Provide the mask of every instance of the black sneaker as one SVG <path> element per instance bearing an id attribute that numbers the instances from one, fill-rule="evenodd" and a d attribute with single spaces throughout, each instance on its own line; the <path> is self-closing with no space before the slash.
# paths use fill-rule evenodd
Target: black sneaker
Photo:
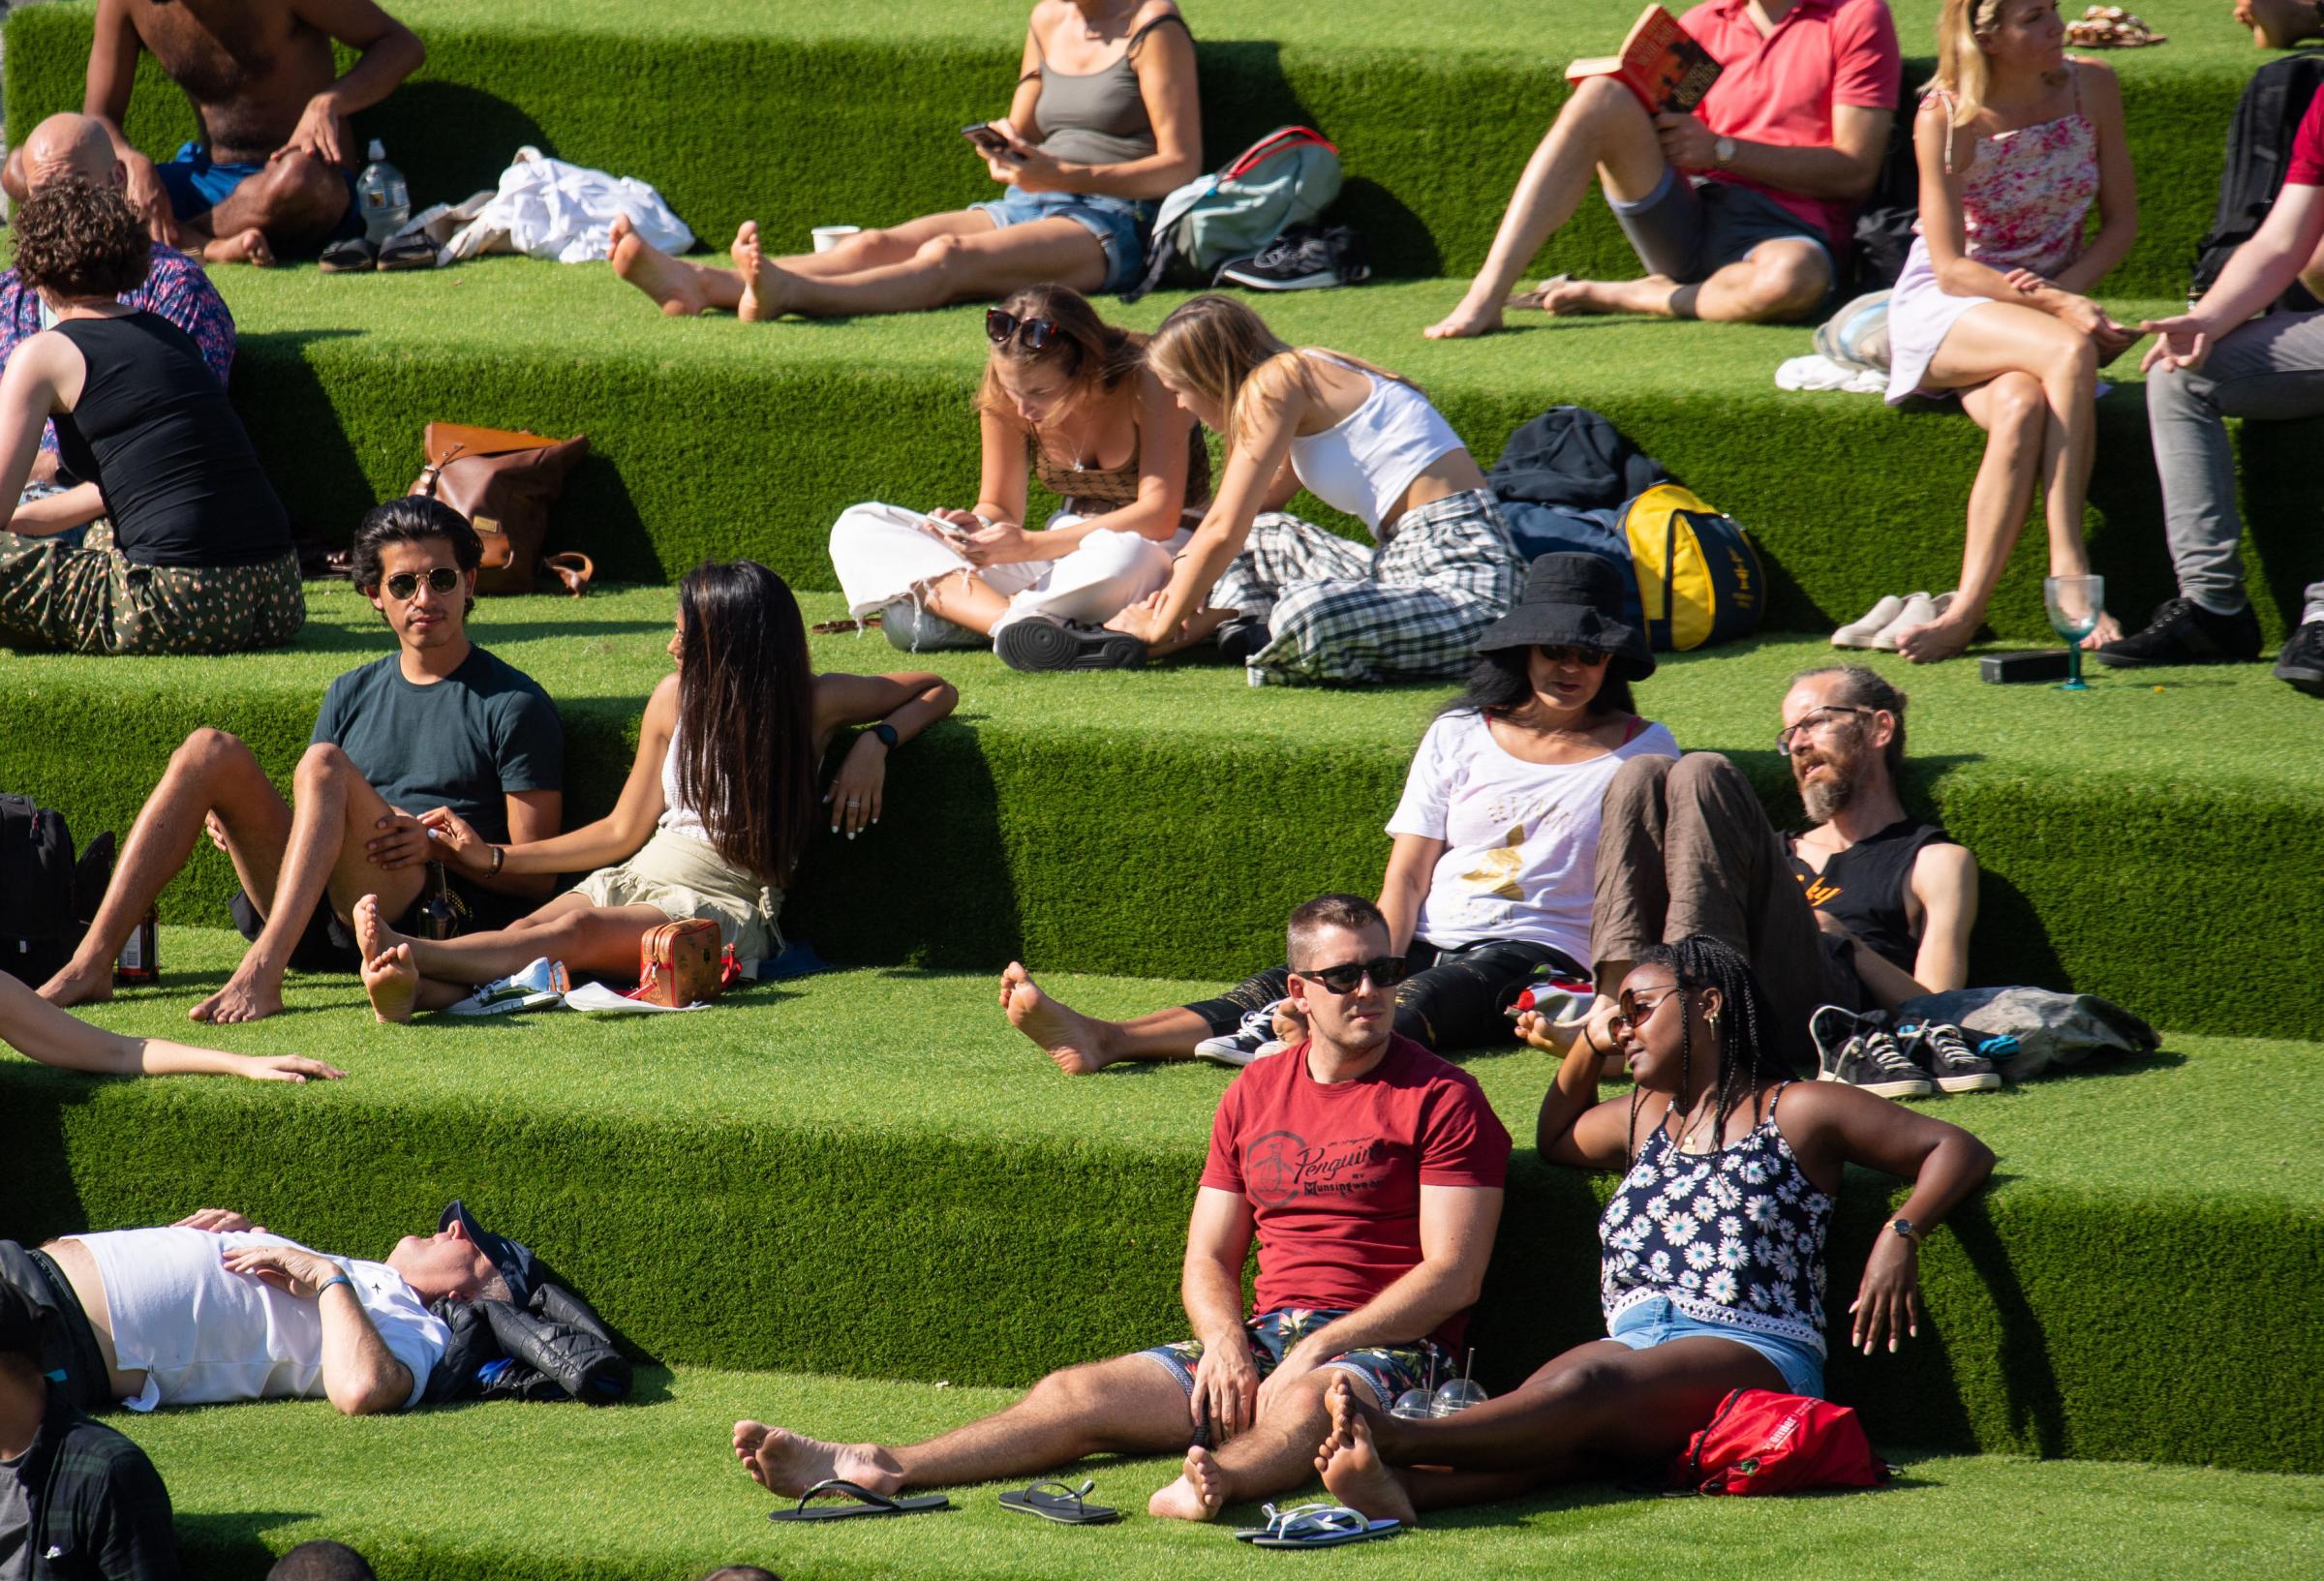
<path id="1" fill-rule="evenodd" d="M 1360 236 L 1345 226 L 1323 228 L 1293 228 L 1256 255 L 1224 262 L 1214 275 L 1213 284 L 1230 284 L 1260 290 L 1292 290 L 1329 288 L 1355 284 L 1370 277 L 1370 270 Z"/>
<path id="2" fill-rule="evenodd" d="M 2113 667 L 2135 667 L 2255 661 L 2261 657 L 2262 638 L 2256 616 L 2248 603 L 2232 615 L 2217 615 L 2189 599 L 2181 596 L 2158 605 L 2146 628 L 2092 652 L 2090 656 Z"/>
<path id="3" fill-rule="evenodd" d="M 1272 635 L 1267 621 L 1237 618 L 1222 624 L 1215 635 L 1215 643 L 1221 654 L 1237 664 L 1246 664 L 1272 642 Z"/>
<path id="4" fill-rule="evenodd" d="M 2324 696 L 2324 621 L 2309 621 L 2297 627 L 2287 641 L 2273 673 L 2276 677 L 2311 695 Z"/>
<path id="5" fill-rule="evenodd" d="M 1146 644 L 1133 637 L 1108 628 L 1040 617 L 1028 617 L 999 626 L 994 637 L 994 651 L 1008 667 L 1023 672 L 1132 668 L 1144 667 L 1147 654 Z"/>

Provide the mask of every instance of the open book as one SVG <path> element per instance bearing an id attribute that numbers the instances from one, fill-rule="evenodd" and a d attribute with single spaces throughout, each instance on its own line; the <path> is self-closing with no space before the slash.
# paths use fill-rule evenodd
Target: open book
<path id="1" fill-rule="evenodd" d="M 1617 56 L 1582 58 L 1571 63 L 1566 74 L 1570 83 L 1600 76 L 1613 76 L 1630 87 L 1650 113 L 1692 111 L 1705 96 L 1723 69 L 1661 4 L 1649 4 L 1629 32 Z"/>

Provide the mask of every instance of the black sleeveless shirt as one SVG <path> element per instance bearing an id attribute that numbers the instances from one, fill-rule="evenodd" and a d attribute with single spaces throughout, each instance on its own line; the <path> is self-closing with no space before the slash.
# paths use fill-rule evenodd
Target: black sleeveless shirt
<path id="1" fill-rule="evenodd" d="M 54 327 L 80 351 L 87 369 L 75 410 L 54 416 L 61 462 L 75 476 L 99 483 L 122 556 L 135 563 L 172 566 L 235 565 L 271 562 L 293 552 L 287 515 L 225 391 L 185 331 L 151 313 L 140 311 L 115 318 L 65 319 Z"/>
<path id="2" fill-rule="evenodd" d="M 1906 817 L 1828 858 L 1820 873 L 1801 859 L 1796 849 L 1797 835 L 1786 841 L 1789 864 L 1812 907 L 1834 916 L 1880 956 L 1909 973 L 1913 970 L 1921 936 L 1908 922 L 1907 889 L 1917 854 L 1931 842 L 1950 842 L 1942 827 Z"/>

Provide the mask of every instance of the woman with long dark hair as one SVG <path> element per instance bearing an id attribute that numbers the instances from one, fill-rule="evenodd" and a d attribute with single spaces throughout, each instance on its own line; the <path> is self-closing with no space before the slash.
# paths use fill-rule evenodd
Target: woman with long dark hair
<path id="1" fill-rule="evenodd" d="M 1378 902 L 1398 962 L 1395 1030 L 1440 1052 L 1507 1042 L 1505 1010 L 1538 974 L 1587 982 L 1600 807 L 1614 774 L 1634 757 L 1679 755 L 1668 730 L 1636 716 L 1629 685 L 1655 669 L 1645 633 L 1625 620 L 1621 573 L 1606 560 L 1577 553 L 1538 558 L 1518 602 L 1479 640 L 1469 685 L 1432 722 L 1413 760 L 1401 801 L 1386 827 L 1393 841 Z M 1119 1023 L 1081 1016 L 1043 994 L 1020 966 L 1011 966 L 1001 995 L 1012 1020 L 1073 1075 L 1122 1059 L 1206 1057 L 1241 1065 L 1305 1034 L 1288 1009 L 1288 966 L 1262 971 L 1220 997 Z"/>
<path id="2" fill-rule="evenodd" d="M 852 838 L 880 816 L 887 753 L 951 712 L 958 694 L 948 683 L 925 672 L 870 676 L 812 673 L 798 605 L 781 578 L 754 561 L 701 564 L 682 581 L 676 632 L 667 646 L 678 671 L 657 685 L 646 707 L 636 757 L 614 808 L 606 817 L 553 838 L 516 845 L 491 845 L 447 807 L 422 814 L 445 860 L 472 873 L 559 873 L 596 867 L 578 886 L 504 930 L 436 941 L 410 938 L 388 927 L 374 896 L 357 902 L 354 919 L 365 985 L 381 1020 L 403 1020 L 416 1010 L 440 1009 L 545 957 L 575 971 L 619 974 L 636 969 L 642 935 L 669 921 L 708 918 L 745 967 L 780 950 L 776 909 L 817 819 L 816 768 L 839 729 L 870 724 L 851 745 L 827 796 L 832 831 Z"/>
<path id="3" fill-rule="evenodd" d="M 919 512 L 872 502 L 842 512 L 829 536 L 832 561 L 854 616 L 879 615 L 890 644 L 907 652 L 992 644 L 1004 661 L 1021 670 L 1115 667 L 1144 659 L 1145 648 L 1102 623 L 1169 581 L 1174 553 L 1184 544 L 1209 494 L 1209 461 L 1201 429 L 1144 366 L 1145 336 L 1106 323 L 1083 295 L 1061 285 L 1020 289 L 984 316 L 989 353 L 977 403 L 982 443 L 980 488 L 973 508 Z M 1027 531 L 1030 479 L 1063 502 L 1039 531 Z"/>
<path id="4" fill-rule="evenodd" d="M 1317 1463 L 1331 1493 L 1364 1514 L 1413 1520 L 1420 1509 L 1514 1497 L 1545 1482 L 1667 1464 L 1731 1389 L 1752 1388 L 1820 1397 L 1823 1392 L 1827 1231 L 1846 1167 L 1857 1165 L 1909 1180 L 1912 1190 L 1877 1236 L 1849 1311 L 1848 1343 L 1870 1354 L 1918 1333 L 1917 1252 L 1924 1237 L 1987 1179 L 1995 1155 L 1969 1132 L 1840 1082 L 1791 1082 L 1772 1046 L 1773 1027 L 1747 961 L 1729 945 L 1699 935 L 1646 950 L 1623 983 L 1616 1007 L 1568 1052 L 1542 1106 L 1536 1140 L 1542 1157 L 1570 1167 L 1627 1171 L 1601 1218 L 1602 1298 L 1609 1334 L 1553 1358 L 1514 1391 L 1438 1421 L 1398 1421 L 1340 1384 L 1330 1394 L 1334 1425 Z M 1602 1025 L 1636 1081 L 1632 1094 L 1600 1103 Z M 1549 1048 L 1538 1020 L 1521 1020 L 1520 1032 Z"/>

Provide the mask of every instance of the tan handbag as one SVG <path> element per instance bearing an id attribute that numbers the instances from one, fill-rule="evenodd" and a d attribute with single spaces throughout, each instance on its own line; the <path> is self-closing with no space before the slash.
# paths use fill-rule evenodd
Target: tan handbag
<path id="1" fill-rule="evenodd" d="M 479 594 L 532 593 L 540 571 L 547 570 L 575 597 L 585 593 L 594 575 L 594 563 L 577 552 L 543 557 L 550 511 L 570 470 L 589 452 L 586 435 L 561 440 L 526 433 L 431 421 L 423 435 L 427 467 L 408 492 L 436 498 L 464 515 L 479 533 L 484 550 L 477 589 Z"/>
<path id="2" fill-rule="evenodd" d="M 666 923 L 651 929 L 641 936 L 640 984 L 631 996 L 645 1003 L 675 1009 L 719 998 L 723 988 L 722 955 L 718 924 L 698 918 Z"/>

